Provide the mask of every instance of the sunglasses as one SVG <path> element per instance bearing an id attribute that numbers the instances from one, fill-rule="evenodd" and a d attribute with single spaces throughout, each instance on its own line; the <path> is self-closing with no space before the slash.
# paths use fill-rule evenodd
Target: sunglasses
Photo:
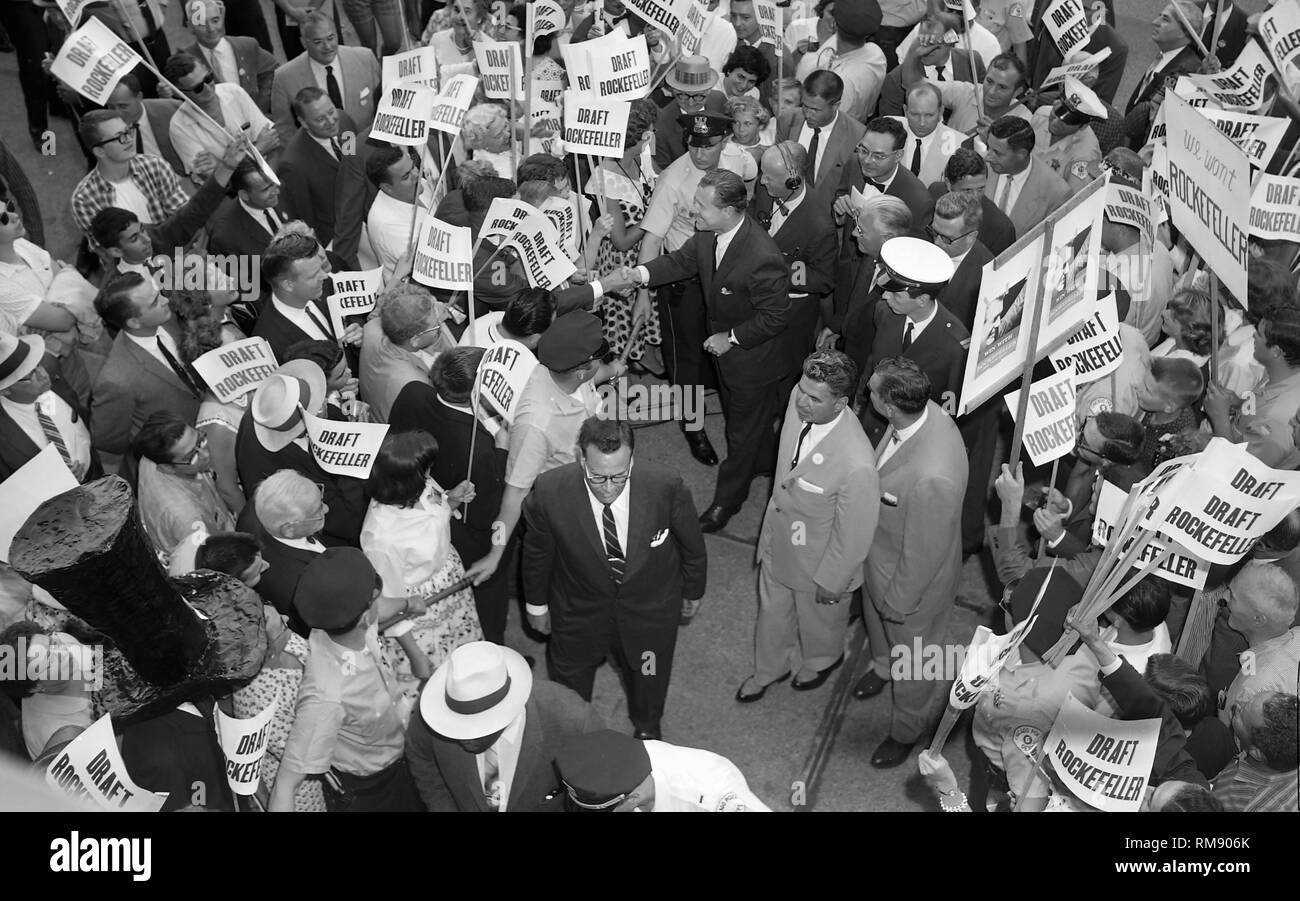
<path id="1" fill-rule="evenodd" d="M 182 90 L 188 93 L 199 93 L 207 86 L 212 84 L 216 81 L 213 75 L 210 71 L 206 77 L 194 85 L 189 87 L 181 87 Z"/>
<path id="2" fill-rule="evenodd" d="M 136 132 L 140 129 L 138 125 L 130 125 L 122 132 L 99 142 L 92 146 L 97 147 L 111 143 L 115 141 L 124 147 L 128 147 L 134 144 Z"/>
<path id="3" fill-rule="evenodd" d="M 200 432 L 198 439 L 190 453 L 184 458 L 178 462 L 184 465 L 191 465 L 195 463 L 199 457 L 202 451 L 208 445 L 208 439 L 205 433 Z"/>
<path id="4" fill-rule="evenodd" d="M 19 217 L 16 204 L 11 200 L 7 200 L 4 205 L 4 209 L 0 214 L 0 226 L 8 226 L 11 221 L 17 221 L 21 218 Z"/>

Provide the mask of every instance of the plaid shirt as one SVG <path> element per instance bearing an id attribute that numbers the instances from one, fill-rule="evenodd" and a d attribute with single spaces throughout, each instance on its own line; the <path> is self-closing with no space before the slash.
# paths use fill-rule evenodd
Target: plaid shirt
<path id="1" fill-rule="evenodd" d="M 1223 804 L 1226 812 L 1295 812 L 1299 809 L 1297 805 L 1297 773 L 1293 771 L 1276 773 L 1268 769 L 1259 762 L 1248 757 L 1242 757 L 1227 766 L 1214 782 L 1213 793 Z"/>
<path id="2" fill-rule="evenodd" d="M 176 174 L 162 158 L 145 154 L 139 154 L 129 161 L 130 176 L 146 199 L 150 216 L 155 224 L 163 222 L 183 206 L 189 198 L 182 188 Z M 115 200 L 115 188 L 95 167 L 79 182 L 72 195 L 72 210 L 75 223 L 82 232 L 89 236 L 92 219 L 99 210 L 113 205 Z"/>

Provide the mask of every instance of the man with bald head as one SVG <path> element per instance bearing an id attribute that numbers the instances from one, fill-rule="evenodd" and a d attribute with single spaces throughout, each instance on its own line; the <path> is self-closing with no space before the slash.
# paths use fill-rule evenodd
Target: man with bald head
<path id="1" fill-rule="evenodd" d="M 917 176 L 924 186 L 942 179 L 947 162 L 966 139 L 965 135 L 942 122 L 943 106 L 942 93 L 934 83 L 923 81 L 912 86 L 907 92 L 903 115 L 893 117 L 903 124 L 908 133 L 901 164 Z"/>
<path id="2" fill-rule="evenodd" d="M 1175 0 L 1163 8 L 1152 22 L 1150 35 L 1160 54 L 1139 81 L 1125 108 L 1126 126 L 1130 147 L 1138 151 L 1146 142 L 1155 113 L 1164 97 L 1166 85 L 1181 75 L 1197 72 L 1202 63 L 1191 34 L 1183 23 L 1184 19 L 1195 32 L 1202 28 L 1202 11 L 1199 5 L 1188 0 Z"/>

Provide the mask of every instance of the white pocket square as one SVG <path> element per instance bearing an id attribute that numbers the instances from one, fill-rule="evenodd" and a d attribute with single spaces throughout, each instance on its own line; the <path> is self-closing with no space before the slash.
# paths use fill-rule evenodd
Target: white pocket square
<path id="1" fill-rule="evenodd" d="M 825 489 L 812 483 L 801 477 L 796 479 L 796 485 L 800 488 L 811 493 L 818 494 L 825 494 Z"/>
<path id="2" fill-rule="evenodd" d="M 369 87 L 363 87 L 359 93 L 359 98 L 363 100 L 369 96 L 371 92 Z"/>
<path id="3" fill-rule="evenodd" d="M 721 286 L 720 293 L 723 295 L 728 295 L 733 294 L 731 290 L 725 286 Z"/>
<path id="4" fill-rule="evenodd" d="M 650 546 L 653 548 L 661 545 L 666 541 L 669 534 L 669 529 L 663 529 L 656 533 L 652 538 Z"/>

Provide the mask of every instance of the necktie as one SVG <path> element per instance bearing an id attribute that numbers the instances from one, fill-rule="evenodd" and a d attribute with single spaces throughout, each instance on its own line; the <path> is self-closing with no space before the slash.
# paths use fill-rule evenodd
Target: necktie
<path id="1" fill-rule="evenodd" d="M 48 441 L 56 448 L 66 465 L 71 469 L 73 464 L 66 444 L 51 417 L 43 411 L 38 403 L 34 408 L 40 425 Z"/>
<path id="2" fill-rule="evenodd" d="M 807 177 L 809 182 L 815 182 L 817 156 L 819 147 L 820 131 L 820 127 L 812 127 L 813 134 L 809 144 L 808 151 Z"/>
<path id="3" fill-rule="evenodd" d="M 212 49 L 208 53 L 210 68 L 216 82 L 221 83 L 229 81 L 222 68 L 220 57 L 216 49 Z"/>
<path id="4" fill-rule="evenodd" d="M 334 69 L 333 65 L 325 65 L 326 75 L 326 90 L 331 100 L 338 109 L 342 110 L 344 105 L 339 84 L 334 74 Z"/>
<path id="5" fill-rule="evenodd" d="M 1003 175 L 1004 182 L 996 205 L 1004 212 L 1010 212 L 1007 208 L 1013 178 L 1009 175 Z"/>
<path id="6" fill-rule="evenodd" d="M 607 504 L 603 506 L 602 523 L 602 528 L 608 563 L 612 578 L 616 584 L 621 584 L 624 574 L 625 561 L 618 539 L 615 522 L 611 505 Z"/>
<path id="7" fill-rule="evenodd" d="M 941 65 L 936 67 L 936 80 L 941 82 L 946 81 L 945 73 L 945 67 Z"/>
<path id="8" fill-rule="evenodd" d="M 136 151 L 138 154 L 144 152 L 144 147 L 143 143 L 142 130 L 139 123 L 136 123 L 135 140 Z"/>
<path id="9" fill-rule="evenodd" d="M 791 462 L 791 469 L 794 469 L 799 463 L 801 452 L 803 442 L 810 432 L 813 425 L 812 421 L 804 424 L 804 425 L 798 437 L 795 450 Z"/>
<path id="10" fill-rule="evenodd" d="M 342 153 L 341 146 L 337 138 L 331 138 L 329 142 L 336 160 L 341 160 Z"/>
<path id="11" fill-rule="evenodd" d="M 913 339 L 913 321 L 907 318 L 902 339 L 902 349 L 904 352 L 911 346 Z"/>
<path id="12" fill-rule="evenodd" d="M 499 776 L 500 767 L 499 754 L 493 745 L 483 753 L 484 772 L 483 783 L 483 789 L 485 798 L 489 807 L 494 810 L 499 810 L 501 803 L 501 786 Z"/>
<path id="13" fill-rule="evenodd" d="M 914 149 L 911 161 L 910 168 L 913 175 L 919 175 L 921 166 L 922 150 L 921 140 L 918 138 L 914 138 Z"/>
<path id="14" fill-rule="evenodd" d="M 335 338 L 334 333 L 332 328 L 328 321 L 322 316 L 313 303 L 309 301 L 304 308 L 304 311 L 308 317 L 322 332 L 326 338 Z"/>
<path id="15" fill-rule="evenodd" d="M 187 371 L 170 351 L 162 339 L 161 331 L 156 339 L 158 347 L 170 367 L 180 380 L 197 399 L 202 393 L 198 388 Z"/>
<path id="16" fill-rule="evenodd" d="M 270 235 L 274 236 L 279 228 L 279 224 L 276 219 L 273 213 L 269 210 L 264 210 L 264 215 Z"/>

